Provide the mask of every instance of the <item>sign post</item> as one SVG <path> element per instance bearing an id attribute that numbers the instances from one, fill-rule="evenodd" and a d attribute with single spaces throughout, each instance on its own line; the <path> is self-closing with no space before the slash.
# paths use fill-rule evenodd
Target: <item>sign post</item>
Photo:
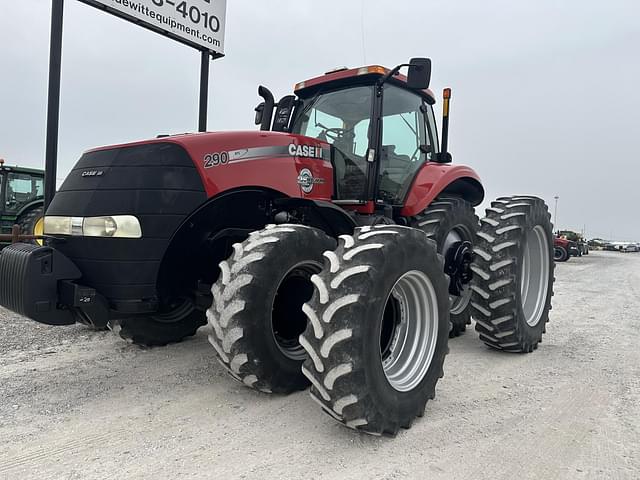
<path id="1" fill-rule="evenodd" d="M 80 1 L 197 49 L 201 52 L 198 131 L 206 131 L 208 99 L 209 61 L 224 56 L 224 40 L 226 13 L 226 0 L 80 0 Z M 54 196 L 56 187 L 59 110 L 64 0 L 52 0 L 47 120 L 44 201 L 46 210 Z"/>
<path id="2" fill-rule="evenodd" d="M 201 51 L 201 73 L 200 82 L 199 105 L 199 115 L 198 132 L 205 132 L 207 128 L 208 94 L 209 72 L 210 53 L 206 51 Z"/>
<path id="3" fill-rule="evenodd" d="M 64 0 L 52 0 L 50 50 L 49 65 L 48 96 L 45 159 L 45 173 L 44 204 L 45 212 L 56 192 L 57 156 L 59 120 L 59 111 L 62 41 Z"/>

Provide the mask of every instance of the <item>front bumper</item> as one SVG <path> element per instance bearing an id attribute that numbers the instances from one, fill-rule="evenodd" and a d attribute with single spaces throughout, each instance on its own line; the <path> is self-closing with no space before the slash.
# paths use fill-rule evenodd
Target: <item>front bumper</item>
<path id="1" fill-rule="evenodd" d="M 97 326 L 105 326 L 108 319 L 108 308 L 105 300 L 93 289 L 76 283 L 81 277 L 81 273 L 74 263 L 54 248 L 28 244 L 19 243 L 6 247 L 0 254 L 0 305 L 19 314 L 41 323 L 52 325 L 66 325 L 85 320 Z"/>

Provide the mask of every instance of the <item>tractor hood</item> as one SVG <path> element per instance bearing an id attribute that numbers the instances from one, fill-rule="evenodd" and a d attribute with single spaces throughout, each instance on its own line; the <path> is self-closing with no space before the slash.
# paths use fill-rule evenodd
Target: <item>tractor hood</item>
<path id="1" fill-rule="evenodd" d="M 323 176 L 325 188 L 315 188 L 314 198 L 330 199 L 332 195 L 332 173 L 326 169 L 331 169 L 331 149 L 329 144 L 313 138 L 285 133 L 265 131 L 231 131 L 173 135 L 152 140 L 98 148 L 89 151 L 86 155 L 107 150 L 127 148 L 162 143 L 180 146 L 187 152 L 199 174 L 208 197 L 239 186 L 258 186 L 272 188 L 290 196 L 299 196 L 308 193 L 300 190 L 295 180 L 304 168 L 310 168 L 311 173 Z"/>
<path id="2" fill-rule="evenodd" d="M 135 218 L 139 223 L 140 238 L 106 238 L 100 234 L 92 236 L 76 227 L 57 248 L 70 258 L 82 271 L 85 284 L 96 289 L 109 298 L 147 298 L 154 295 L 158 266 L 174 233 L 190 215 L 211 199 L 232 190 L 254 187 L 274 192 L 278 196 L 330 200 L 333 193 L 333 170 L 331 165 L 329 144 L 307 137 L 274 132 L 250 131 L 246 132 L 223 132 L 177 135 L 139 142 L 96 148 L 84 153 L 56 194 L 46 213 L 47 217 L 58 217 L 81 226 L 91 217 L 111 222 L 113 218 Z"/>

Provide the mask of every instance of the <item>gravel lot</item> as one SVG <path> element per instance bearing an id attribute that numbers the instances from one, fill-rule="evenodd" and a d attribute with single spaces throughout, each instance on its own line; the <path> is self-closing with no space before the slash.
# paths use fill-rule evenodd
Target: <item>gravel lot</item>
<path id="1" fill-rule="evenodd" d="M 335 424 L 303 392 L 285 397 L 255 393 L 231 380 L 216 361 L 203 328 L 195 338 L 181 344 L 147 350 L 126 344 L 109 332 L 93 332 L 81 326 L 48 328 L 0 309 L 0 479 L 247 478 L 348 478 L 510 479 L 533 478 L 591 479 L 596 478 L 639 479 L 640 471 L 640 254 L 596 253 L 558 265 L 553 313 L 543 342 L 535 353 L 527 355 L 498 353 L 485 348 L 472 330 L 452 342 L 436 400 L 429 403 L 424 417 L 394 439 L 364 436 Z"/>

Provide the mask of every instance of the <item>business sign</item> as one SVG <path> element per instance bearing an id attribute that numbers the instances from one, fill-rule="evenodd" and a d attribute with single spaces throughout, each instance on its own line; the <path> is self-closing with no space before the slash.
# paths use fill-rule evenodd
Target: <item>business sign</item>
<path id="1" fill-rule="evenodd" d="M 79 0 L 85 3 L 104 10 L 196 48 L 211 51 L 216 58 L 224 55 L 224 41 L 226 6 L 226 0 L 83 0 Z"/>

